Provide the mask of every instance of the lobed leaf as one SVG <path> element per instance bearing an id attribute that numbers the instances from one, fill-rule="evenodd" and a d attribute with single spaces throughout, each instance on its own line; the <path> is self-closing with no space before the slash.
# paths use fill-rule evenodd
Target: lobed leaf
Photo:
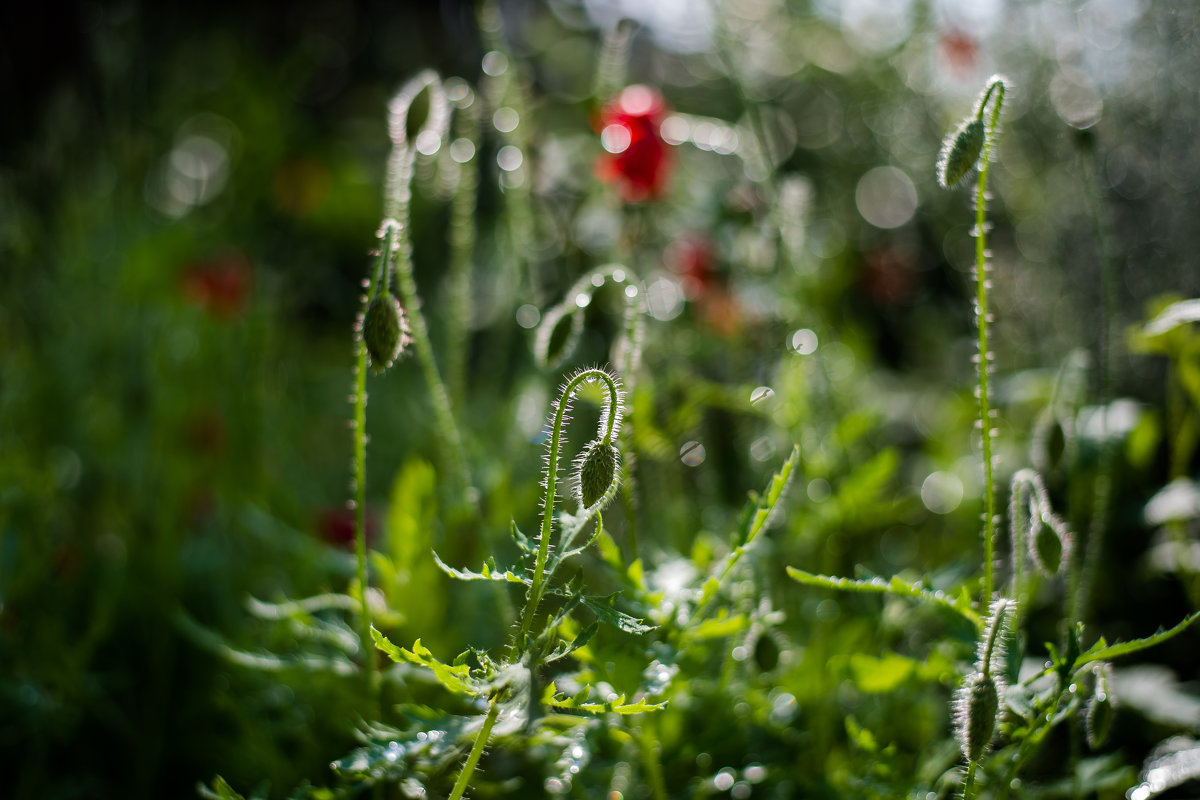
<path id="1" fill-rule="evenodd" d="M 480 572 L 476 572 L 454 568 L 447 565 L 434 551 L 433 556 L 438 567 L 444 572 L 457 580 L 468 581 L 488 580 L 501 582 L 518 583 L 528 586 L 530 583 L 530 579 L 514 573 L 510 570 L 499 570 L 496 566 L 493 558 L 489 558 L 481 567 Z"/>
<path id="2" fill-rule="evenodd" d="M 1196 611 L 1171 628 L 1165 630 L 1160 627 L 1158 631 L 1150 636 L 1126 642 L 1120 642 L 1109 646 L 1102 636 L 1089 650 L 1080 655 L 1075 662 L 1075 668 L 1091 662 L 1111 659 L 1140 651 L 1169 640 L 1183 631 L 1200 618 L 1200 611 Z"/>
<path id="3" fill-rule="evenodd" d="M 590 687 L 586 686 L 574 696 L 554 692 L 554 687 L 550 684 L 543 695 L 543 704 L 556 709 L 573 709 L 593 714 L 614 713 L 621 715 L 639 714 L 661 710 L 666 707 L 667 702 L 654 703 L 649 701 L 644 697 L 634 702 L 626 702 L 626 694 L 621 694 L 606 702 L 586 702 L 586 698 L 590 691 Z"/>
<path id="4" fill-rule="evenodd" d="M 412 663 L 428 668 L 442 685 L 453 693 L 468 696 L 477 696 L 481 694 L 481 690 L 470 677 L 469 668 L 466 664 L 448 665 L 440 661 L 426 648 L 422 645 L 420 639 L 416 639 L 411 650 L 407 650 L 394 644 L 376 628 L 372 627 L 371 634 L 377 648 L 383 652 L 393 661 L 399 663 Z"/>
<path id="5" fill-rule="evenodd" d="M 787 570 L 790 577 L 803 584 L 844 591 L 886 594 L 890 594 L 927 601 L 956 612 L 977 627 L 981 626 L 981 620 L 977 612 L 972 609 L 965 595 L 954 597 L 940 590 L 931 590 L 923 586 L 908 583 L 897 577 L 893 577 L 890 581 L 877 577 L 866 579 L 841 578 L 815 574 L 788 565 Z"/>
<path id="6" fill-rule="evenodd" d="M 594 597 L 586 596 L 582 597 L 582 603 L 597 616 L 599 621 L 613 626 L 628 633 L 643 634 L 655 629 L 657 626 L 646 624 L 643 620 L 620 611 L 613 607 L 612 603 L 617 595 L 613 594 L 607 597 Z"/>

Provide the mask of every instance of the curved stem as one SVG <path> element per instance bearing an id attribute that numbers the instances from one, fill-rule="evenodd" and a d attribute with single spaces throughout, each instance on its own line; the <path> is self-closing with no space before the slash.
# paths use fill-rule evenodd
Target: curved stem
<path id="1" fill-rule="evenodd" d="M 373 656 L 375 649 L 370 633 L 371 625 L 368 597 L 368 582 L 366 560 L 365 508 L 366 502 L 366 379 L 368 354 L 361 330 L 362 319 L 368 304 L 381 290 L 386 291 L 388 268 L 398 226 L 388 219 L 379 233 L 383 240 L 376 268 L 369 287 L 363 296 L 363 310 L 360 314 L 355 339 L 355 359 L 354 414 L 352 423 L 354 456 L 354 494 L 356 574 L 360 592 L 360 645 L 363 661 L 363 668 L 369 695 L 375 690 L 377 661 Z"/>
<path id="2" fill-rule="evenodd" d="M 473 495 L 466 494 L 472 486 L 461 434 L 455 421 L 450 398 L 438 369 L 416 286 L 411 257 L 412 245 L 408 230 L 411 193 L 409 183 L 416 151 L 400 144 L 401 158 L 393 162 L 392 168 L 404 177 L 395 188 L 396 194 L 389 203 L 395 210 L 399 236 L 395 249 L 395 269 L 400 300 L 407 313 L 415 352 L 429 393 L 443 456 L 456 480 L 459 498 L 466 497 L 469 505 L 474 507 Z"/>
<path id="3" fill-rule="evenodd" d="M 995 491 L 993 477 L 993 459 L 989 376 L 991 355 L 989 340 L 988 279 L 986 232 L 986 189 L 992 151 L 997 133 L 997 125 L 1004 94 L 1004 83 L 994 78 L 983 96 L 977 113 L 982 118 L 984 107 L 995 90 L 996 96 L 980 160 L 981 164 L 977 187 L 975 231 L 976 243 L 976 303 L 975 308 L 978 332 L 978 394 L 984 470 L 985 509 L 984 532 L 984 572 L 981 601 L 983 608 L 990 604 L 993 592 L 994 548 L 996 517 Z"/>
<path id="4" fill-rule="evenodd" d="M 572 397 L 581 385 L 592 380 L 599 379 L 604 383 L 608 393 L 607 405 L 599 426 L 603 431 L 603 440 L 607 445 L 611 440 L 620 416 L 620 397 L 615 381 L 609 373 L 599 369 L 590 369 L 577 373 L 564 387 L 555 408 L 548 451 L 542 520 L 534 571 L 514 646 L 520 648 L 529 630 L 545 587 L 546 569 L 553 523 L 553 515 L 557 483 L 557 470 L 562 434 L 566 413 Z"/>
<path id="5" fill-rule="evenodd" d="M 500 707 L 496 701 L 492 700 L 482 726 L 479 731 L 467 759 L 462 768 L 450 795 L 448 800 L 461 800 L 490 736 L 491 731 L 497 719 Z"/>

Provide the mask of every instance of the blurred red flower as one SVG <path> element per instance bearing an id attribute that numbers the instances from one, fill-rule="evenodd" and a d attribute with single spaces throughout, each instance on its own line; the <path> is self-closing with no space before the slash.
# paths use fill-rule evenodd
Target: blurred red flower
<path id="1" fill-rule="evenodd" d="M 666 105 L 661 95 L 655 89 L 642 85 L 633 85 L 626 88 L 602 110 L 600 120 L 600 139 L 605 152 L 597 163 L 596 172 L 601 179 L 618 185 L 625 200 L 631 202 L 657 199 L 661 195 L 666 183 L 671 160 L 669 148 L 660 135 L 660 126 L 666 114 Z"/>
<path id="2" fill-rule="evenodd" d="M 679 277 L 685 297 L 696 306 L 700 321 L 707 327 L 723 337 L 732 337 L 740 331 L 743 317 L 741 305 L 730 290 L 728 276 L 717 269 L 715 243 L 706 233 L 693 231 L 682 234 L 668 245 L 663 254 L 664 264 Z"/>
<path id="3" fill-rule="evenodd" d="M 355 546 L 356 522 L 356 515 L 353 509 L 342 506 L 321 509 L 317 514 L 316 527 L 321 540 L 336 547 L 353 550 Z M 378 537 L 379 521 L 369 508 L 365 516 L 366 538 L 368 545 Z"/>
<path id="4" fill-rule="evenodd" d="M 678 237 L 668 245 L 663 254 L 663 260 L 670 270 L 680 276 L 685 296 L 690 301 L 696 302 L 703 299 L 713 291 L 719 288 L 720 277 L 716 269 L 713 242 L 706 234 L 699 232 L 687 232 Z"/>
<path id="5" fill-rule="evenodd" d="M 252 284 L 252 264 L 244 253 L 234 251 L 203 261 L 194 262 L 186 267 L 181 278 L 181 290 L 186 299 L 214 316 L 228 319 L 238 316 L 244 309 Z"/>
<path id="6" fill-rule="evenodd" d="M 940 50 L 949 67 L 960 77 L 969 75 L 975 68 L 980 43 L 973 37 L 964 31 L 954 28 L 950 28 L 941 33 L 939 41 Z"/>

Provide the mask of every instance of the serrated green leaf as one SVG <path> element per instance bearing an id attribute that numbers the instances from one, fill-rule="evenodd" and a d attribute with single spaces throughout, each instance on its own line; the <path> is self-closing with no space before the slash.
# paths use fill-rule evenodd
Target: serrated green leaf
<path id="1" fill-rule="evenodd" d="M 614 626 L 627 633 L 642 634 L 653 630 L 658 626 L 648 625 L 642 620 L 620 611 L 613 607 L 612 602 L 615 598 L 616 594 L 605 597 L 582 597 L 583 604 L 596 615 L 599 621 Z"/>
<path id="2" fill-rule="evenodd" d="M 534 547 L 526 535 L 521 532 L 516 524 L 515 520 L 511 520 L 511 526 L 510 533 L 514 541 L 522 552 L 528 554 L 532 554 L 536 552 L 536 547 Z"/>
<path id="3" fill-rule="evenodd" d="M 496 567 L 493 558 L 489 558 L 482 566 L 480 572 L 473 572 L 469 570 L 462 570 L 451 567 L 441 560 L 436 551 L 432 554 L 436 563 L 443 572 L 456 579 L 464 581 L 471 581 L 486 580 L 530 585 L 530 579 L 514 573 L 510 570 L 501 570 Z"/>
<path id="4" fill-rule="evenodd" d="M 914 584 L 910 584 L 897 577 L 893 577 L 890 581 L 877 577 L 866 579 L 841 578 L 815 574 L 789 566 L 787 570 L 788 575 L 800 583 L 836 590 L 897 595 L 927 601 L 951 610 L 968 620 L 978 628 L 981 624 L 980 616 L 970 607 L 965 595 L 960 594 L 957 598 L 939 590 L 933 590 Z"/>
<path id="5" fill-rule="evenodd" d="M 562 642 L 551 655 L 546 658 L 546 664 L 565 657 L 588 644 L 599 628 L 599 621 L 588 624 L 571 642 Z"/>
<path id="6" fill-rule="evenodd" d="M 416 639 L 411 650 L 407 650 L 394 644 L 373 626 L 371 634 L 377 648 L 383 652 L 392 660 L 399 663 L 412 663 L 428 668 L 445 688 L 456 694 L 471 696 L 478 696 L 482 690 L 471 681 L 467 664 L 448 665 L 440 661 L 426 648 L 422 644 L 420 639 Z"/>
<path id="7" fill-rule="evenodd" d="M 1119 642 L 1112 645 L 1097 647 L 1104 640 L 1100 641 L 1077 659 L 1076 667 L 1095 661 L 1108 660 L 1140 651 L 1169 640 L 1186 629 L 1200 618 L 1200 610 L 1188 616 L 1174 627 L 1165 630 L 1160 627 L 1156 633 L 1150 636 L 1126 642 Z"/>
<path id="8" fill-rule="evenodd" d="M 644 698 L 627 703 L 625 694 L 621 694 L 610 701 L 601 703 L 590 703 L 582 701 L 591 687 L 587 687 L 573 697 L 568 697 L 564 694 L 554 694 L 546 704 L 556 709 L 574 709 L 594 714 L 611 713 L 622 715 L 638 714 L 661 710 L 666 707 L 667 702 L 653 703 Z"/>

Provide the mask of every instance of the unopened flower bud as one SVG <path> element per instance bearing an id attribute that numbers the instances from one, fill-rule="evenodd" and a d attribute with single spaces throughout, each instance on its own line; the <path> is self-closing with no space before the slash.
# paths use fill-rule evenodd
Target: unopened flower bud
<path id="1" fill-rule="evenodd" d="M 588 444 L 578 460 L 577 476 L 581 503 L 584 508 L 590 508 L 600 501 L 608 491 L 614 480 L 618 463 L 618 452 L 615 445 L 597 439 Z"/>
<path id="2" fill-rule="evenodd" d="M 398 299 L 386 292 L 373 299 L 368 307 L 363 320 L 362 333 L 373 371 L 379 374 L 388 368 L 400 355 L 410 340 L 407 320 Z"/>
<path id="3" fill-rule="evenodd" d="M 937 176 L 940 185 L 945 188 L 952 188 L 961 182 L 976 166 L 980 158 L 985 140 L 985 132 L 983 120 L 976 118 L 972 118 L 962 124 L 945 138 L 937 165 Z"/>
<path id="4" fill-rule="evenodd" d="M 956 702 L 956 734 L 964 756 L 971 762 L 977 762 L 987 750 L 994 736 L 999 709 L 999 692 L 996 679 L 993 675 L 976 671 L 967 676 L 959 690 Z"/>

